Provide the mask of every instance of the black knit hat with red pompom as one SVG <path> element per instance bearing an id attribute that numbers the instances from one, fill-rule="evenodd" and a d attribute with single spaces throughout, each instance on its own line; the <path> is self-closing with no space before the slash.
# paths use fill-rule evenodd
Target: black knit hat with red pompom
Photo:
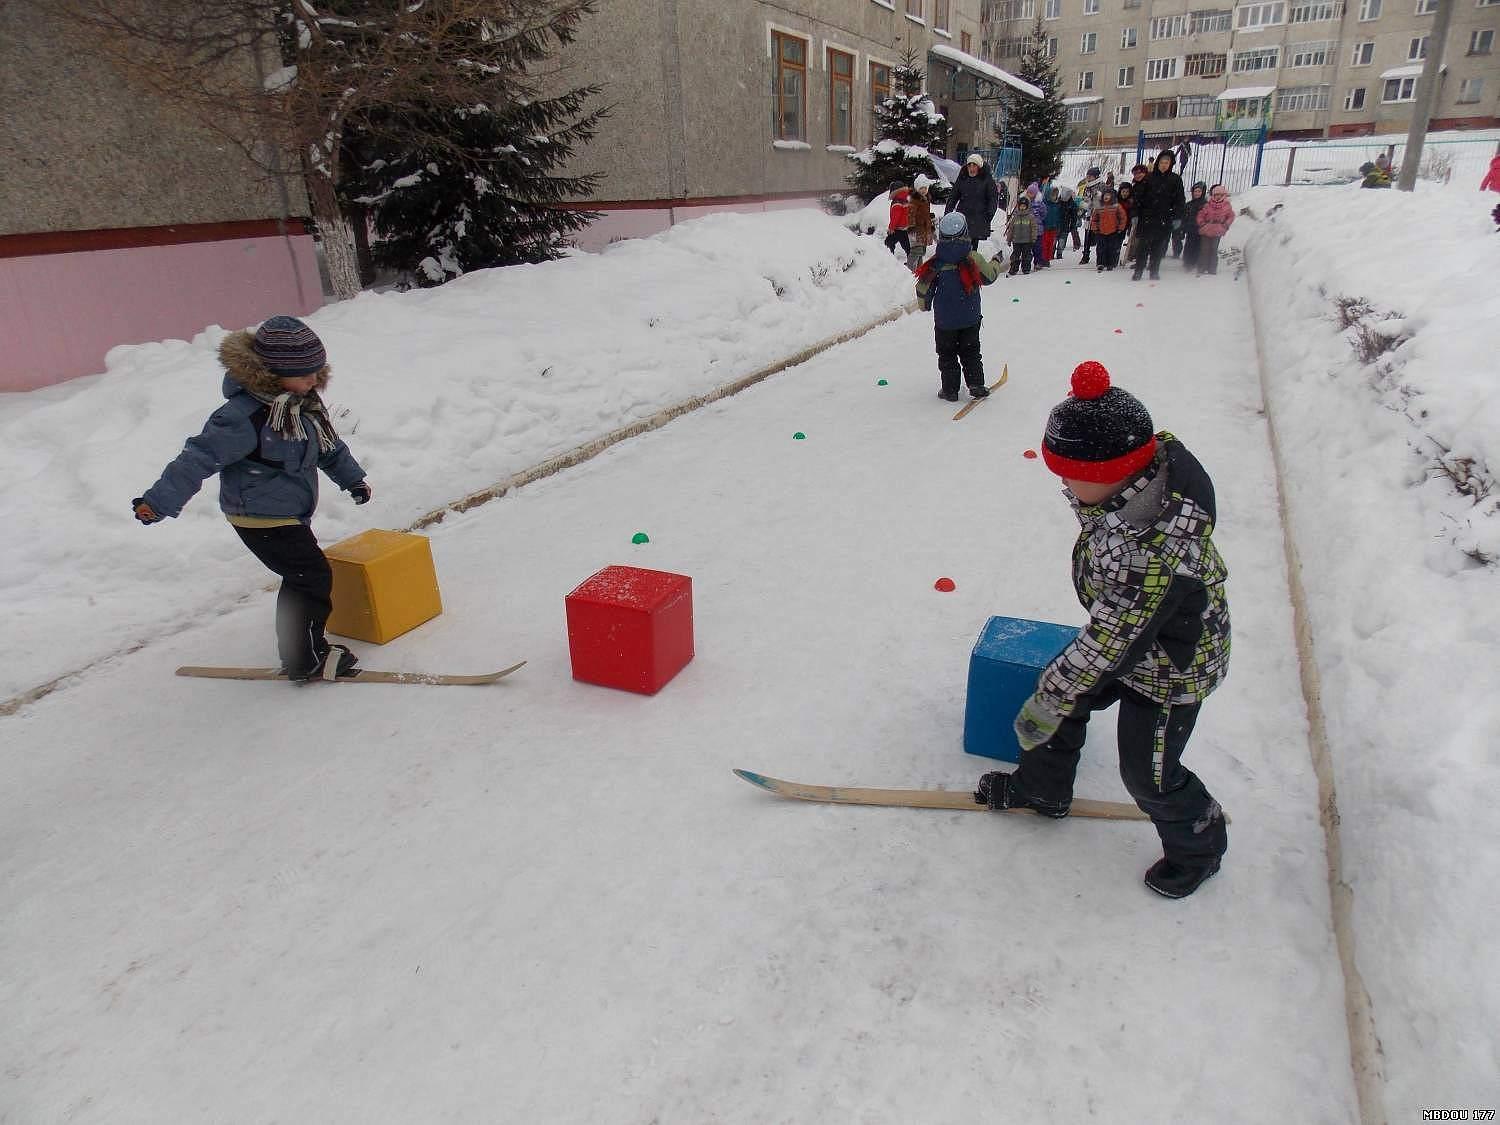
<path id="1" fill-rule="evenodd" d="M 1157 446 L 1151 417 L 1140 401 L 1122 389 L 1112 386 L 1108 371 L 1097 361 L 1087 361 L 1076 366 L 1071 378 L 1072 393 L 1050 412 L 1043 444 L 1043 458 L 1050 470 L 1062 478 L 1100 483 L 1112 483 L 1130 478 L 1143 470 L 1153 459 Z"/>

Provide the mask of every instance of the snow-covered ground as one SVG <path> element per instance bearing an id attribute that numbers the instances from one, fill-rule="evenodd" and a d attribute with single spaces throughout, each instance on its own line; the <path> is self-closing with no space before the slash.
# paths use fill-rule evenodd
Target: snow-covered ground
<path id="1" fill-rule="evenodd" d="M 105 376 L 0 401 L 7 462 L 0 511 L 33 534 L 5 551 L 7 685 L 18 691 L 137 639 L 149 641 L 0 721 L 0 1121 L 934 1122 L 964 1120 L 1351 1122 L 1358 1117 L 1247 279 L 1189 279 L 1170 266 L 1158 285 L 1063 268 L 986 290 L 985 359 L 1011 381 L 960 424 L 937 399 L 929 320 L 912 315 L 570 470 L 431 528 L 446 614 L 382 649 L 361 645 L 368 666 L 478 671 L 527 657 L 528 667 L 492 689 L 312 688 L 177 680 L 178 663 L 271 661 L 269 595 L 210 613 L 264 580 L 218 519 L 210 489 L 179 522 L 136 528 L 125 506 L 215 403 L 211 332 L 193 343 L 121 349 Z M 1255 193 L 1230 242 L 1251 238 L 1257 314 L 1329 719 L 1361 968 L 1383 1043 L 1388 1119 L 1415 1120 L 1421 1108 L 1496 1104 L 1493 813 L 1496 570 L 1462 554 L 1491 542 L 1486 517 L 1440 522 L 1459 502 L 1414 472 L 1401 442 L 1422 424 L 1389 408 L 1405 380 L 1432 401 L 1433 433 L 1458 453 L 1489 454 L 1483 369 L 1451 378 L 1449 367 L 1500 346 L 1483 225 L 1419 231 L 1414 209 L 1479 207 L 1454 187 L 1407 197 L 1345 188 Z M 1078 622 L 1067 573 L 1072 517 L 1032 448 L 1075 363 L 1098 358 L 1202 458 L 1217 480 L 1236 646 L 1230 680 L 1205 708 L 1188 759 L 1235 818 L 1225 871 L 1186 903 L 1160 901 L 1138 882 L 1159 846 L 1145 825 L 781 804 L 734 779 L 732 765 L 813 782 L 966 788 L 993 763 L 960 752 L 967 652 L 991 613 Z M 319 313 L 352 446 L 370 468 L 377 501 L 356 511 L 330 493 L 316 525 L 327 542 L 368 525 L 389 527 L 555 452 L 881 314 L 910 294 L 904 272 L 832 219 L 796 213 L 721 217 L 557 264 L 474 276 L 435 292 L 365 298 Z M 616 561 L 693 575 L 698 656 L 661 694 L 648 700 L 570 680 L 561 599 L 583 577 Z M 1414 323 L 1401 370 L 1371 387 L 1316 301 L 1352 291 Z M 1121 800 L 1109 716 L 1100 716 L 1080 774 L 1079 793 Z M 1401 232 L 1382 264 L 1371 231 Z"/>

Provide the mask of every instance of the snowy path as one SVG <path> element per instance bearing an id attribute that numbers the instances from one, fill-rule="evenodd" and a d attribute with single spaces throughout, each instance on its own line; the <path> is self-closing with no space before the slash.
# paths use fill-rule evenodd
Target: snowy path
<path id="1" fill-rule="evenodd" d="M 308 689 L 176 680 L 177 663 L 268 661 L 269 597 L 122 659 L 2 722 L 9 753 L 0 758 L 0 1122 L 847 1122 L 1064 1121 L 1350 1122 L 1357 1118 L 1272 481 L 1243 284 L 1170 276 L 1156 287 L 1077 268 L 1000 283 L 986 292 L 985 359 L 1011 383 L 959 424 L 937 399 L 929 320 L 912 316 L 570 471 L 432 529 L 447 614 L 365 659 L 370 666 L 477 671 L 529 657 L 529 667 L 494 689 Z M 1216 479 L 1236 633 L 1231 679 L 1206 708 L 1187 758 L 1235 818 L 1225 871 L 1187 903 L 1158 900 L 1138 880 L 1159 849 L 1149 826 L 777 803 L 733 778 L 732 765 L 812 782 L 967 788 L 990 764 L 959 749 L 968 648 L 990 613 L 1079 621 L 1065 565 L 1075 525 L 1041 462 L 1024 459 L 1076 361 L 1099 358 L 1200 456 Z M 591 688 L 569 680 L 562 597 L 578 580 L 615 561 L 694 576 L 698 658 L 655 699 Z M 1086 749 L 1079 794 L 1122 800 L 1107 714 Z"/>

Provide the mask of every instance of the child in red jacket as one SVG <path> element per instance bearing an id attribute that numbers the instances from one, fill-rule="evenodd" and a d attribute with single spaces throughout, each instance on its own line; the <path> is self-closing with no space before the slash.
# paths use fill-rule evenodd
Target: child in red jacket
<path id="1" fill-rule="evenodd" d="M 888 251 L 894 251 L 899 244 L 904 255 L 909 258 L 911 251 L 909 236 L 909 208 L 910 190 L 897 181 L 893 181 L 889 187 L 890 208 L 888 222 L 888 233 L 884 243 Z"/>

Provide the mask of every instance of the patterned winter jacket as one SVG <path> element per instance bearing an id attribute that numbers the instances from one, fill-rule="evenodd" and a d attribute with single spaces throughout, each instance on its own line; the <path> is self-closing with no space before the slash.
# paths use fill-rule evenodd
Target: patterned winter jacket
<path id="1" fill-rule="evenodd" d="M 365 473 L 341 439 L 330 450 L 321 450 L 308 421 L 304 438 L 289 437 L 270 425 L 269 408 L 249 392 L 274 397 L 284 390 L 276 377 L 267 371 L 251 347 L 251 333 L 240 331 L 229 334 L 220 344 L 219 357 L 226 370 L 221 391 L 227 401 L 210 416 L 201 433 L 189 439 L 182 450 L 142 498 L 164 517 L 176 517 L 209 476 L 219 474 L 220 507 L 225 515 L 310 520 L 318 502 L 318 469 L 324 472 L 343 490 L 363 481 Z M 325 367 L 315 387 L 320 392 L 327 386 L 329 371 Z"/>
<path id="2" fill-rule="evenodd" d="M 1158 704 L 1183 704 L 1203 700 L 1223 681 L 1230 653 L 1230 623 L 1224 585 L 1228 572 L 1212 541 L 1216 510 L 1213 484 L 1200 463 L 1171 433 L 1160 433 L 1154 462 L 1118 495 L 1098 506 L 1085 505 L 1070 496 L 1082 529 L 1073 551 L 1073 579 L 1076 593 L 1091 619 L 1078 637 L 1042 671 L 1034 700 L 1057 717 L 1070 714 L 1080 699 L 1116 681 Z"/>

